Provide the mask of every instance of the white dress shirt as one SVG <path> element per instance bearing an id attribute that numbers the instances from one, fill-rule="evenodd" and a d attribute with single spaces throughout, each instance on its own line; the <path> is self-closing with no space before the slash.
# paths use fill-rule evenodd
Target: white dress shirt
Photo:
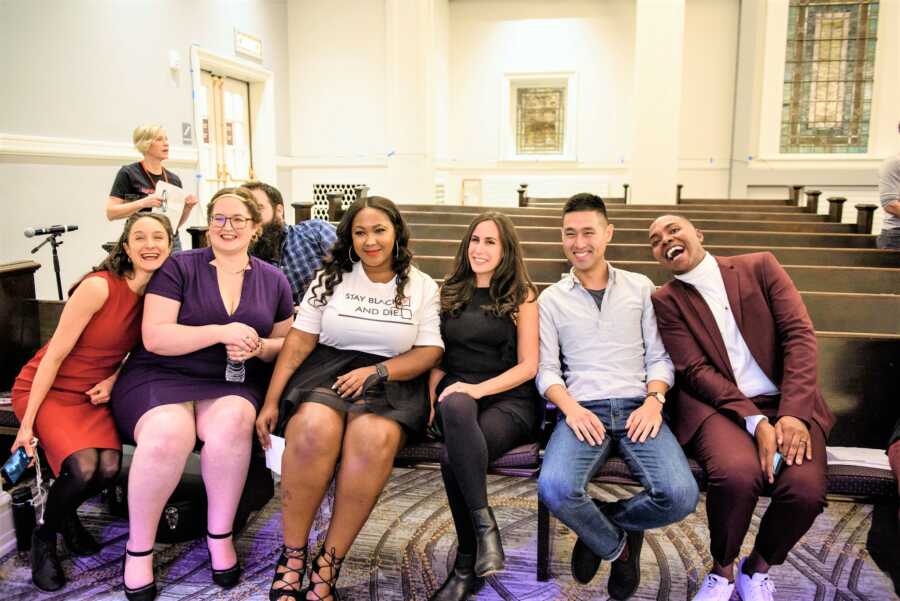
<path id="1" fill-rule="evenodd" d="M 675 274 L 675 278 L 695 288 L 700 294 L 710 309 L 723 339 L 738 389 L 748 398 L 763 395 L 779 395 L 779 389 L 766 375 L 753 357 L 739 329 L 730 306 L 720 268 L 712 255 L 708 251 L 701 262 L 692 270 L 683 274 Z M 763 415 L 745 417 L 747 430 L 752 437 Z"/>
<path id="2" fill-rule="evenodd" d="M 563 385 L 574 399 L 580 402 L 604 399 L 646 397 L 648 380 L 659 380 L 671 386 L 674 379 L 674 368 L 660 337 L 650 296 L 656 288 L 646 276 L 608 266 L 609 277 L 601 308 L 572 272 L 542 292 L 538 300 L 540 319 L 540 360 L 536 383 L 542 396 L 554 384 Z"/>

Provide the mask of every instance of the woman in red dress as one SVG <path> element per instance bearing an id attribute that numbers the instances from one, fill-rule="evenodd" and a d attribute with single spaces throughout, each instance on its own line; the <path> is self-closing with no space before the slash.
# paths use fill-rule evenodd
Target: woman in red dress
<path id="1" fill-rule="evenodd" d="M 61 532 L 70 552 L 76 555 L 92 555 L 101 548 L 78 520 L 76 511 L 82 502 L 110 484 L 120 469 L 121 443 L 107 403 L 121 363 L 140 338 L 144 290 L 151 276 L 168 257 L 174 233 L 167 218 L 159 214 L 139 213 L 128 218 L 121 236 L 105 261 L 73 287 L 52 338 L 22 369 L 15 382 L 12 393 L 13 408 L 21 424 L 11 451 L 23 447 L 30 458 L 34 456 L 33 437 L 37 436 L 56 477 L 47 497 L 43 524 L 33 531 L 31 556 L 33 582 L 40 589 L 51 591 L 61 588 L 66 583 L 56 550 L 57 533 Z"/>

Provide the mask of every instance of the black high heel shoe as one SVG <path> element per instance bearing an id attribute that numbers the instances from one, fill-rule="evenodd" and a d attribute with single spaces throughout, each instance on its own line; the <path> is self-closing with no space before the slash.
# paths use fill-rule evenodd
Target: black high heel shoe
<path id="1" fill-rule="evenodd" d="M 157 597 L 158 591 L 154 572 L 153 580 L 147 585 L 133 589 L 124 584 L 124 571 L 127 556 L 138 557 L 143 557 L 153 553 L 153 548 L 146 551 L 136 552 L 129 550 L 126 545 L 125 553 L 123 557 L 123 584 L 126 597 L 129 601 L 152 601 Z"/>
<path id="2" fill-rule="evenodd" d="M 207 544 L 207 548 L 212 574 L 212 579 L 214 583 L 224 588 L 232 588 L 238 584 L 242 570 L 239 561 L 236 561 L 234 565 L 227 569 L 219 570 L 213 568 L 211 553 Z M 211 539 L 225 539 L 231 537 L 233 533 L 229 532 L 224 534 L 213 534 L 207 531 L 207 537 Z"/>
<path id="3" fill-rule="evenodd" d="M 277 601 L 283 597 L 299 600 L 304 600 L 302 588 L 303 577 L 307 567 L 307 547 L 289 547 L 284 545 L 278 561 L 269 594 L 269 601 Z M 298 568 L 291 568 L 288 563 L 291 559 L 302 561 L 303 565 Z M 297 582 L 288 582 L 285 577 L 291 573 L 297 574 Z M 279 582 L 284 584 L 281 588 L 274 588 Z M 283 567 L 285 571 L 278 571 Z"/>
<path id="4" fill-rule="evenodd" d="M 308 594 L 314 594 L 317 601 L 341 601 L 337 591 L 336 584 L 344 557 L 336 558 L 334 546 L 330 551 L 326 551 L 323 545 L 319 552 L 309 565 L 310 569 L 309 585 L 303 592 L 304 594 L 303 599 L 309 599 Z M 315 587 L 319 585 L 324 585 L 329 588 L 328 592 L 323 596 L 316 592 Z M 324 568 L 331 568 L 331 577 L 326 579 L 320 574 L 320 570 Z M 313 582 L 312 575 L 318 576 L 319 582 Z M 320 566 L 319 560 L 324 561 Z"/>

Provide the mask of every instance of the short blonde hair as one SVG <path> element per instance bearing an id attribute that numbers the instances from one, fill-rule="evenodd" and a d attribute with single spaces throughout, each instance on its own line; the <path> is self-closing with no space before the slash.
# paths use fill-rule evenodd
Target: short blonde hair
<path id="1" fill-rule="evenodd" d="M 142 154 L 147 154 L 151 144 L 161 133 L 165 133 L 164 128 L 158 124 L 147 124 L 135 128 L 133 135 L 133 143 L 136 149 Z"/>

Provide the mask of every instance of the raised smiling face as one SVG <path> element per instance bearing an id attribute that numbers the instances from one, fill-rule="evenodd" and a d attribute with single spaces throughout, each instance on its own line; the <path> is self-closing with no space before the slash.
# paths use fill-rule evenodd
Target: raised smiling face
<path id="1" fill-rule="evenodd" d="M 658 218 L 651 224 L 648 236 L 653 256 L 660 264 L 676 274 L 681 274 L 689 272 L 701 262 L 706 252 L 702 246 L 703 234 L 693 226 L 691 222 L 682 217 L 674 215 L 665 215 Z"/>

